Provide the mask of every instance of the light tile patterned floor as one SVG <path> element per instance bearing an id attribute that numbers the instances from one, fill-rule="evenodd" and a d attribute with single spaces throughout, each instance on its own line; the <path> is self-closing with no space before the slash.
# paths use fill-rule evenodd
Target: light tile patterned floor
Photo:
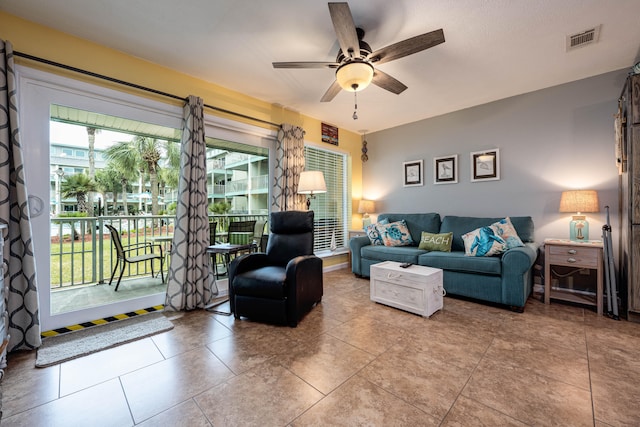
<path id="1" fill-rule="evenodd" d="M 599 426 L 640 425 L 640 325 L 598 317 L 590 310 L 559 304 L 546 305 L 531 297 L 523 314 L 483 304 L 446 297 L 444 310 L 426 319 L 369 301 L 369 281 L 355 278 L 347 269 L 324 274 L 325 294 L 322 302 L 295 329 L 251 322 L 199 311 L 166 315 L 176 324 L 172 331 L 45 369 L 34 369 L 35 352 L 12 354 L 3 384 L 3 426 L 239 426 L 376 425 L 439 426 L 500 425 Z"/>

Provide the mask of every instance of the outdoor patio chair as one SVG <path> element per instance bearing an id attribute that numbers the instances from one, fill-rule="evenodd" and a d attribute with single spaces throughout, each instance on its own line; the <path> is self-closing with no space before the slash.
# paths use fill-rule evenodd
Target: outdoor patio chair
<path id="1" fill-rule="evenodd" d="M 231 244 L 246 244 L 251 243 L 253 238 L 255 229 L 256 221 L 254 220 L 250 220 L 246 221 L 234 221 L 230 222 L 228 230 L 228 242 Z"/>
<path id="2" fill-rule="evenodd" d="M 265 226 L 267 222 L 266 220 L 257 220 L 255 223 L 253 241 L 257 247 L 257 251 L 263 252 L 266 248 L 266 241 L 264 246 L 262 243 L 264 232 Z"/>
<path id="3" fill-rule="evenodd" d="M 137 263 L 151 261 L 151 275 L 155 278 L 153 263 L 156 259 L 160 261 L 160 273 L 164 284 L 164 272 L 163 268 L 164 260 L 164 256 L 162 252 L 162 246 L 158 244 L 154 245 L 149 242 L 139 243 L 123 246 L 121 241 L 119 232 L 112 225 L 104 225 L 109 229 L 112 242 L 116 250 L 117 258 L 109 283 L 111 285 L 119 264 L 121 266 L 119 275 L 115 289 L 117 291 L 127 263 Z M 152 251 L 155 245 L 159 250 L 159 254 Z"/>
<path id="4" fill-rule="evenodd" d="M 210 238 L 209 243 L 210 245 L 214 245 L 218 243 L 216 240 L 216 236 L 217 222 L 213 221 L 214 222 L 209 222 L 209 234 Z"/>

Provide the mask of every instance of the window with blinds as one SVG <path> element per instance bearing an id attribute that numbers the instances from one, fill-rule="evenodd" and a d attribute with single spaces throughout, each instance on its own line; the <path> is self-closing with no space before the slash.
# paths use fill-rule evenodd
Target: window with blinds
<path id="1" fill-rule="evenodd" d="M 321 194 L 317 194 L 315 198 L 311 200 L 311 208 L 314 212 L 315 223 L 314 252 L 328 251 L 346 247 L 347 239 L 347 231 L 350 219 L 351 205 L 350 188 L 347 184 L 350 180 L 350 172 L 347 155 L 342 153 L 330 151 L 310 146 L 305 146 L 305 171 L 319 170 L 323 172 L 328 192 Z"/>

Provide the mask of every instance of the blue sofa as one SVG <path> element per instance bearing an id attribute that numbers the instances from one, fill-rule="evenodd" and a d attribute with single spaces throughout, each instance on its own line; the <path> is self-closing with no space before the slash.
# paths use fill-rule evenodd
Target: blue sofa
<path id="1" fill-rule="evenodd" d="M 502 219 L 473 217 L 447 216 L 441 219 L 439 213 L 406 214 L 386 213 L 378 215 L 378 221 L 386 219 L 390 222 L 405 220 L 415 245 L 394 247 L 371 245 L 368 236 L 353 237 L 349 243 L 352 257 L 352 272 L 359 277 L 370 277 L 370 265 L 385 261 L 407 262 L 442 269 L 444 286 L 447 293 L 509 306 L 513 310 L 522 312 L 532 289 L 532 268 L 537 257 L 538 246 L 534 241 L 534 226 L 531 217 L 509 217 L 524 246 L 510 249 L 499 256 L 481 257 L 465 256 L 464 245 L 462 235 L 481 227 L 490 225 Z M 451 252 L 426 251 L 418 248 L 422 231 L 433 233 L 454 233 Z"/>

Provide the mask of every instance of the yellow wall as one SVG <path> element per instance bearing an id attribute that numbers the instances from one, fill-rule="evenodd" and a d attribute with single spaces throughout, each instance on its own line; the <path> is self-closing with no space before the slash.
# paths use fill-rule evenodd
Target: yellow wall
<path id="1" fill-rule="evenodd" d="M 321 120 L 303 115 L 190 76 L 179 72 L 70 35 L 17 17 L 0 11 L 0 38 L 11 42 L 14 50 L 31 55 L 179 96 L 196 95 L 204 99 L 205 104 L 221 108 L 274 123 L 290 123 L 302 127 L 306 133 L 305 140 L 321 145 Z M 357 201 L 362 195 L 362 164 L 360 160 L 361 136 L 352 132 L 339 129 L 339 148 L 352 154 L 352 193 L 354 200 L 353 206 L 357 211 Z M 42 69 L 73 78 L 113 87 L 147 97 L 153 96 L 146 92 L 141 92 L 79 74 L 16 57 L 16 63 L 27 66 Z M 355 213 L 352 217 L 354 227 L 361 225 L 360 215 Z M 325 265 L 330 265 L 347 260 L 343 258 L 325 260 Z M 163 97 L 158 97 L 163 102 L 179 102 Z M 224 117 L 224 114 L 206 110 L 207 113 Z M 258 122 L 249 121 L 252 125 L 263 126 Z M 239 120 L 236 116 L 229 116 L 230 119 Z"/>

